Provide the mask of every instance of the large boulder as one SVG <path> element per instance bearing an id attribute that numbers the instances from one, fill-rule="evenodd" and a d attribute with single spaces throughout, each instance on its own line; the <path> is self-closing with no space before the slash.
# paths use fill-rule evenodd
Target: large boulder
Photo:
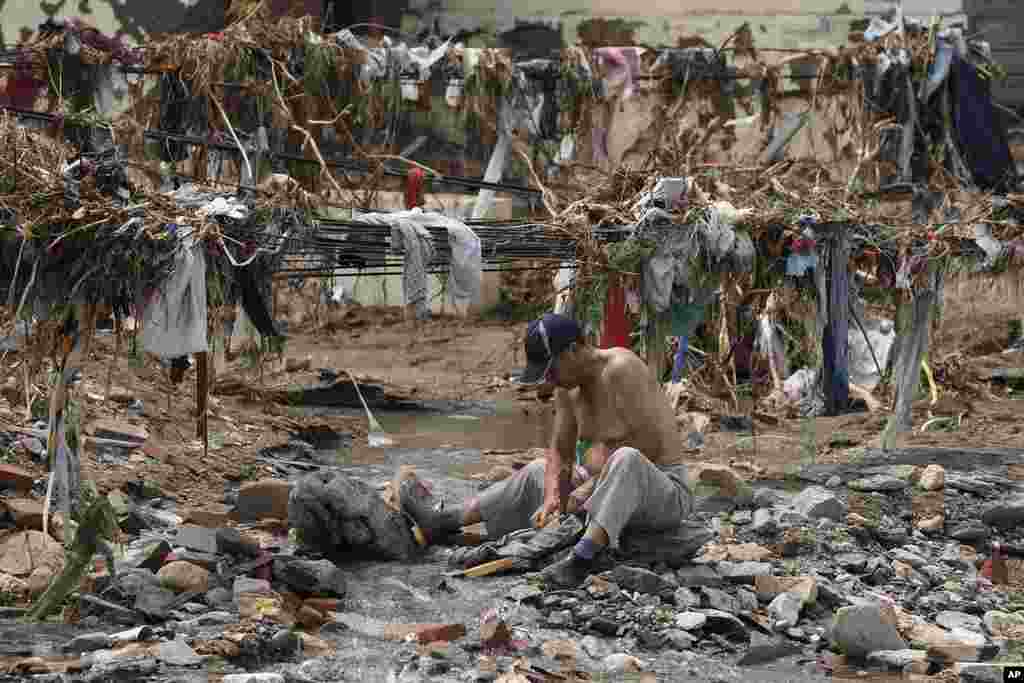
<path id="1" fill-rule="evenodd" d="M 317 472 L 302 478 L 293 488 L 289 497 L 288 514 L 289 525 L 298 532 L 302 544 L 332 558 L 359 556 L 405 561 L 418 554 L 420 549 L 404 516 L 386 504 L 379 493 L 364 482 L 341 473 Z"/>

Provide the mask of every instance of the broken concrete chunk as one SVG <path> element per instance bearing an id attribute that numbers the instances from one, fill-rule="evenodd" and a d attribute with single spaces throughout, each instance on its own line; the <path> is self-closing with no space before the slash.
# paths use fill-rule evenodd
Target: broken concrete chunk
<path id="1" fill-rule="evenodd" d="M 873 604 L 842 607 L 837 611 L 832 626 L 832 640 L 836 649 L 850 657 L 865 657 L 871 652 L 881 650 L 907 650 L 907 645 L 897 630 L 895 617 L 891 612 Z"/>
<path id="2" fill-rule="evenodd" d="M 298 593 L 327 597 L 344 597 L 347 591 L 347 584 L 344 574 L 340 568 L 328 560 L 312 561 L 281 557 L 274 560 L 273 565 L 273 575 L 276 580 L 285 584 L 292 590 Z"/>
<path id="3" fill-rule="evenodd" d="M 801 515 L 809 519 L 827 518 L 837 522 L 843 519 L 847 512 L 845 504 L 832 492 L 820 486 L 812 486 L 802 491 L 793 499 L 792 508 Z"/>

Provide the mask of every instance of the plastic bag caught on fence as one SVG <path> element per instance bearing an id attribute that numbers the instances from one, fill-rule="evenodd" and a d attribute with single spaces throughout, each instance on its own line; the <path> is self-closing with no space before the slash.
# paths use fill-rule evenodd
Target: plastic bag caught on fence
<path id="1" fill-rule="evenodd" d="M 174 271 L 144 308 L 143 317 L 142 344 L 145 351 L 163 358 L 184 356 L 209 350 L 207 335 L 207 293 L 205 248 L 190 237 L 183 241 L 175 263 Z"/>

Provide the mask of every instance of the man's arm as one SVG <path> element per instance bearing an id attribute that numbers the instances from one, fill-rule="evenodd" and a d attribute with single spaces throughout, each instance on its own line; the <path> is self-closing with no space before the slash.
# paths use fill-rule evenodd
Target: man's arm
<path id="1" fill-rule="evenodd" d="M 578 427 L 574 409 L 567 389 L 557 388 L 554 394 L 555 415 L 552 442 L 546 456 L 545 481 L 545 499 L 557 495 L 564 507 L 569 492 L 575 457 L 576 444 L 578 436 Z"/>

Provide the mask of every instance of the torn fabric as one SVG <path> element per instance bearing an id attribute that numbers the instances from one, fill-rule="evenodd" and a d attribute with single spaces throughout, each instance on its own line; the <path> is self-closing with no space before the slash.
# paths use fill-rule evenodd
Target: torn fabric
<path id="1" fill-rule="evenodd" d="M 154 294 L 143 310 L 142 343 L 144 350 L 162 358 L 171 358 L 208 351 L 207 326 L 206 258 L 205 247 L 190 236 L 183 240 L 176 258 L 173 273 Z"/>
<path id="2" fill-rule="evenodd" d="M 429 315 L 429 290 L 427 276 L 427 269 L 435 255 L 431 234 L 423 224 L 426 215 L 419 207 L 407 211 L 392 213 L 370 213 L 357 216 L 354 221 L 391 227 L 392 251 L 403 255 L 403 295 L 405 306 L 414 306 L 417 319 L 426 319 Z"/>

